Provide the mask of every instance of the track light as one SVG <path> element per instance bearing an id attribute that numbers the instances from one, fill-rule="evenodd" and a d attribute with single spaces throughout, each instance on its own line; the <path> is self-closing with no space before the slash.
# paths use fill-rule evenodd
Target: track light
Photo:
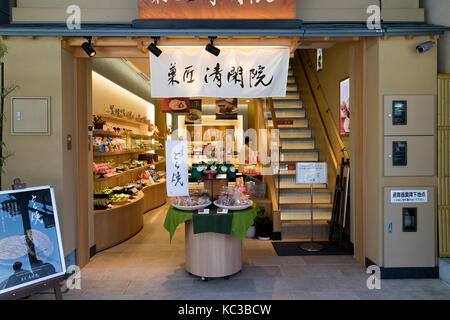
<path id="1" fill-rule="evenodd" d="M 206 48 L 206 52 L 207 51 L 215 56 L 219 56 L 220 53 L 220 49 L 214 46 L 214 39 L 217 37 L 209 37 L 210 41 L 210 44 L 207 44 L 205 50 Z"/>
<path id="2" fill-rule="evenodd" d="M 86 53 L 87 53 L 89 57 L 94 57 L 96 55 L 96 51 L 92 48 L 91 41 L 92 38 L 91 37 L 87 37 L 88 41 L 82 44 L 82 46 L 81 46 Z"/>
<path id="3" fill-rule="evenodd" d="M 157 42 L 159 38 L 160 37 L 153 37 L 154 41 L 155 42 L 151 43 L 150 44 L 147 48 L 149 51 L 157 57 L 159 57 L 160 56 L 162 52 L 157 46 Z"/>

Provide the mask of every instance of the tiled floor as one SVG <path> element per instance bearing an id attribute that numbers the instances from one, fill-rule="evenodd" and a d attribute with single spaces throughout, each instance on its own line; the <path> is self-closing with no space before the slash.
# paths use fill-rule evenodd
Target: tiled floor
<path id="1" fill-rule="evenodd" d="M 221 278 L 203 282 L 199 278 L 189 275 L 184 269 L 185 254 L 184 249 L 184 224 L 178 228 L 171 245 L 169 241 L 169 235 L 163 226 L 167 205 L 145 215 L 145 227 L 139 234 L 123 244 L 97 254 L 81 273 L 81 289 L 67 291 L 64 295 L 64 299 L 217 299 L 221 300 L 232 299 L 262 300 L 273 299 L 450 299 L 450 286 L 439 280 L 382 280 L 381 290 L 369 290 L 366 285 L 367 277 L 363 268 L 350 256 L 277 257 L 271 243 L 252 239 L 245 239 L 243 244 L 244 264 L 243 271 L 227 280 Z M 52 294 L 37 294 L 28 299 L 54 299 Z"/>

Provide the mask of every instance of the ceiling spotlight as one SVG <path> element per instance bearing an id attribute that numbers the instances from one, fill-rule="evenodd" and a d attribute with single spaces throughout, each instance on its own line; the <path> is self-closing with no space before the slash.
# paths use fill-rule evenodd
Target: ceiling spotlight
<path id="1" fill-rule="evenodd" d="M 92 47 L 91 43 L 92 37 L 87 37 L 88 41 L 82 44 L 82 46 L 81 46 L 86 53 L 87 53 L 89 57 L 93 57 L 96 56 L 96 52 Z"/>
<path id="2" fill-rule="evenodd" d="M 214 39 L 217 37 L 209 37 L 210 41 L 210 43 L 206 45 L 206 51 L 207 51 L 215 56 L 219 56 L 220 52 L 220 49 L 214 46 Z"/>
<path id="3" fill-rule="evenodd" d="M 153 37 L 154 41 L 155 42 L 151 43 L 150 44 L 147 48 L 149 51 L 157 57 L 159 57 L 160 56 L 162 52 L 157 46 L 157 42 L 159 38 L 160 37 Z"/>

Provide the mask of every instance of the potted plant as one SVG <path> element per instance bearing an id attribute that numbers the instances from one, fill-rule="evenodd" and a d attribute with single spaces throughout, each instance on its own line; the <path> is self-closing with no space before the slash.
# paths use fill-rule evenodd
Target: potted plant
<path id="1" fill-rule="evenodd" d="M 259 209 L 258 213 L 255 219 L 256 232 L 256 236 L 261 240 L 270 240 L 272 235 L 273 229 L 273 223 L 270 217 L 264 213 L 264 208 L 260 208 L 262 209 Z"/>
<path id="2" fill-rule="evenodd" d="M 93 119 L 94 128 L 97 130 L 103 130 L 103 127 L 105 123 L 106 123 L 101 116 L 95 116 L 94 114 Z"/>

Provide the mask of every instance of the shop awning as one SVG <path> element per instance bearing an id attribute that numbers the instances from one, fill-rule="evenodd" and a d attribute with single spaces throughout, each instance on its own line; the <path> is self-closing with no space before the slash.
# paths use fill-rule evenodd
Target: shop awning
<path id="1" fill-rule="evenodd" d="M 91 36 L 104 37 L 136 37 L 169 36 L 242 36 L 251 37 L 255 36 L 266 37 L 270 36 L 285 37 L 338 37 L 361 36 L 391 36 L 414 35 L 441 35 L 446 31 L 450 31 L 450 27 L 421 23 L 383 23 L 381 30 L 369 30 L 365 23 L 304 23 L 300 20 L 208 20 L 170 20 L 162 21 L 136 20 L 129 24 L 82 24 L 80 30 L 69 30 L 65 24 L 52 24 L 48 23 L 36 24 L 14 24 L 0 25 L 0 35 L 5 36 L 54 36 L 77 37 Z"/>

